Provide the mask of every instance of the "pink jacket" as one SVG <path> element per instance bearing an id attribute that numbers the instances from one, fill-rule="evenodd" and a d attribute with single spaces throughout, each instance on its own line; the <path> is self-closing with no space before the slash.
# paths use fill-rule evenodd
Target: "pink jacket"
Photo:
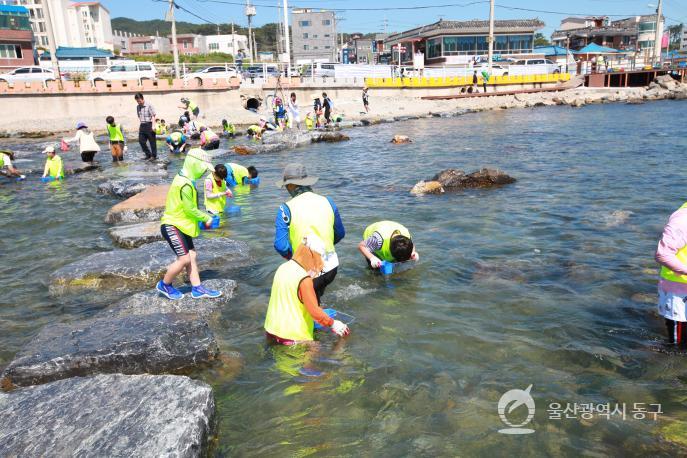
<path id="1" fill-rule="evenodd" d="M 676 255 L 678 251 L 687 245 L 687 207 L 676 211 L 672 214 L 664 228 L 663 233 L 659 242 L 655 256 L 655 260 L 660 264 L 679 274 L 687 275 L 687 264 L 684 263 L 677 259 Z M 687 295 L 687 284 L 660 279 L 659 286 L 666 292 L 683 295 Z"/>

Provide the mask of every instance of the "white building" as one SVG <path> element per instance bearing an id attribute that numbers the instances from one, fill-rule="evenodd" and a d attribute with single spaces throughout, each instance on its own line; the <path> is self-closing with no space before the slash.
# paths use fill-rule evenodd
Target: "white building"
<path id="1" fill-rule="evenodd" d="M 687 51 L 687 27 L 683 27 L 681 33 L 680 50 L 683 51 Z"/>
<path id="2" fill-rule="evenodd" d="M 31 22 L 36 40 L 36 46 L 48 49 L 48 43 L 45 3 L 49 6 L 56 46 L 79 47 L 90 47 L 94 46 L 103 49 L 114 50 L 114 43 L 109 12 L 100 2 L 72 2 L 68 0 L 17 0 L 16 3 L 29 9 Z"/>
<path id="3" fill-rule="evenodd" d="M 247 36 L 236 34 L 226 34 L 224 35 L 209 35 L 205 37 L 207 50 L 208 53 L 219 52 L 234 55 L 240 50 L 248 50 L 248 41 Z"/>

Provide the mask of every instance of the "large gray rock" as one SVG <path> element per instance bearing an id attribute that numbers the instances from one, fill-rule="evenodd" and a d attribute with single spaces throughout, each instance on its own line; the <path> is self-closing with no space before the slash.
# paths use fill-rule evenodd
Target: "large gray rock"
<path id="1" fill-rule="evenodd" d="M 147 183 L 142 180 L 137 180 L 131 179 L 129 180 L 111 180 L 100 184 L 97 188 L 98 193 L 124 198 L 128 198 L 143 191 L 148 187 L 149 183 Z"/>
<path id="2" fill-rule="evenodd" d="M 109 234 L 116 246 L 129 249 L 138 247 L 145 244 L 161 240 L 163 240 L 160 228 L 160 221 L 154 221 L 128 225 L 117 226 L 109 229 Z"/>
<path id="3" fill-rule="evenodd" d="M 294 129 L 290 129 L 282 132 L 266 133 L 263 139 L 263 146 L 272 146 L 266 151 L 260 151 L 263 152 L 272 151 L 277 149 L 288 149 L 307 145 L 313 143 L 327 142 L 328 143 L 346 141 L 351 139 L 349 137 L 337 131 L 305 131 Z"/>
<path id="4" fill-rule="evenodd" d="M 170 457 L 196 457 L 205 455 L 214 424 L 215 404 L 212 390 L 207 384 L 181 376 L 127 375 L 102 375 L 88 378 L 74 378 L 0 394 L 0 457 L 64 457 L 68 456 L 133 457 L 165 456 Z"/>
<path id="5" fill-rule="evenodd" d="M 206 318 L 213 314 L 218 312 L 230 302 L 238 285 L 234 280 L 226 279 L 212 279 L 202 282 L 206 287 L 221 291 L 222 297 L 214 299 L 193 299 L 190 294 L 191 287 L 187 285 L 177 288 L 186 295 L 180 300 L 172 301 L 160 295 L 154 290 L 137 293 L 124 299 L 113 306 L 103 311 L 99 315 L 115 316 L 142 315 L 156 313 L 174 313 L 190 315 Z"/>
<path id="6" fill-rule="evenodd" d="M 105 217 L 105 222 L 110 224 L 127 223 L 136 223 L 150 221 L 159 221 L 165 212 L 167 194 L 169 190 L 169 184 L 161 185 L 148 186 L 145 190 L 123 201 L 118 203 L 109 209 Z"/>
<path id="7" fill-rule="evenodd" d="M 96 289 L 135 290 L 146 286 L 153 287 L 166 270 L 167 266 L 174 260 L 174 255 L 167 243 L 163 241 L 147 244 L 133 250 L 117 249 L 112 251 L 94 254 L 56 270 L 51 276 L 50 293 L 61 294 L 69 290 Z M 194 243 L 198 254 L 198 262 L 200 270 L 209 268 L 228 269 L 249 265 L 252 261 L 247 243 L 219 237 L 209 239 L 201 238 L 195 239 Z"/>
<path id="8" fill-rule="evenodd" d="M 23 348 L 3 371 L 0 385 L 4 387 L 35 385 L 72 377 L 106 373 L 140 374 L 145 373 L 180 373 L 216 361 L 220 351 L 206 321 L 176 314 L 154 313 L 145 315 L 129 315 L 114 317 L 104 315 L 71 324 L 51 324 L 43 328 L 35 339 Z"/>

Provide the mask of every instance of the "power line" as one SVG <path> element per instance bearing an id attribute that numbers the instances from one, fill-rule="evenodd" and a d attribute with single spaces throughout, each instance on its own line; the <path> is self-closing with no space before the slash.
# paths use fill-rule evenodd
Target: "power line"
<path id="1" fill-rule="evenodd" d="M 175 8 L 179 9 L 193 16 L 202 21 L 213 25 L 218 25 L 214 22 L 206 19 L 193 12 L 186 8 L 182 6 L 181 6 L 176 0 L 172 2 Z M 168 0 L 151 0 L 154 2 L 168 3 Z"/>
<path id="2" fill-rule="evenodd" d="M 429 5 L 405 7 L 388 7 L 366 8 L 327 8 L 328 11 L 346 12 L 347 11 L 390 11 L 413 10 L 431 9 L 457 7 L 465 7 L 478 4 L 489 3 L 489 0 L 480 0 L 466 3 L 440 4 L 441 5 Z M 225 0 L 196 0 L 205 3 L 204 2 L 243 6 L 243 3 Z M 278 8 L 276 5 L 256 4 L 253 6 L 258 6 L 264 8 Z M 292 6 L 288 9 L 300 9 L 300 8 Z"/>

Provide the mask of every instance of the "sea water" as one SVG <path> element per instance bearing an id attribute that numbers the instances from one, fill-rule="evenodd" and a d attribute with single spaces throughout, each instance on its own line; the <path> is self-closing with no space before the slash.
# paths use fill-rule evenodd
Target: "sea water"
<path id="1" fill-rule="evenodd" d="M 423 119 L 346 131 L 351 142 L 316 145 L 276 154 L 230 158 L 260 170 L 261 186 L 235 194 L 228 204 L 241 206 L 241 214 L 202 236 L 224 235 L 248 242 L 258 263 L 231 274 L 241 286 L 215 327 L 223 354 L 241 353 L 238 362 L 191 375 L 213 385 L 218 407 L 218 438 L 212 451 L 218 455 L 317 456 L 634 455 L 675 454 L 679 449 L 664 439 L 686 440 L 684 357 L 661 353 L 664 327 L 654 308 L 657 268 L 652 256 L 667 216 L 687 199 L 684 123 L 687 103 L 666 101 L 639 105 L 598 105 L 576 109 L 558 107 L 486 112 L 445 119 Z M 96 187 L 111 171 L 107 151 L 97 155 L 105 170 L 43 185 L 34 175 L 22 184 L 0 178 L 0 368 L 45 325 L 87 319 L 119 298 L 106 294 L 88 293 L 55 298 L 48 294 L 48 277 L 54 269 L 94 253 L 113 249 L 103 217 L 117 199 L 97 194 Z M 262 328 L 274 272 L 283 260 L 272 247 L 277 208 L 289 195 L 273 185 L 288 162 L 303 162 L 320 180 L 314 188 L 336 202 L 348 233 L 337 249 L 341 263 L 338 275 L 323 297 L 324 305 L 356 316 L 347 340 L 322 331 L 318 349 L 268 348 Z M 356 249 L 366 225 L 384 218 L 403 223 L 412 233 L 421 261 L 412 269 L 389 277 L 372 273 Z M 407 193 L 414 183 L 448 167 L 472 171 L 484 166 L 501 169 L 518 180 L 502 188 L 417 197 Z M 506 427 L 496 410 L 503 393 L 529 388 L 536 410 L 528 427 L 535 432 L 519 436 L 498 433 Z M 44 142 L 18 144 L 20 167 L 42 168 Z M 511 413 L 510 423 L 524 422 L 528 411 L 523 406 Z M 410 135 L 412 145 L 390 145 L 393 134 Z M 132 143 L 126 160 L 134 162 L 143 155 Z M 639 419 L 638 408 L 664 412 Z M 173 158 L 169 181 L 181 162 Z M 603 406 L 609 406 L 616 414 L 603 416 Z M 203 277 L 224 275 L 212 270 Z"/>

